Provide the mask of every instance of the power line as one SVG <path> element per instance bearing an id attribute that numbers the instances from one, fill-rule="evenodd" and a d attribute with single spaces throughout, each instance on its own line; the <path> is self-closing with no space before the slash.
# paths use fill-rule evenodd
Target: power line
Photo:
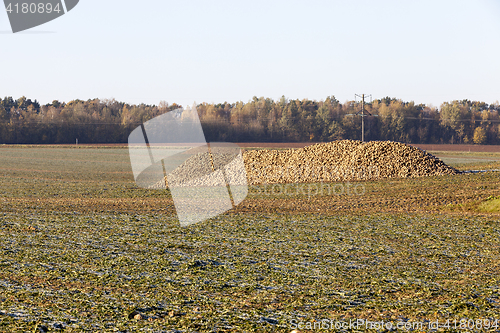
<path id="1" fill-rule="evenodd" d="M 365 104 L 365 94 L 360 94 L 362 95 L 355 94 L 355 99 L 356 101 L 356 97 L 360 97 L 362 99 L 362 103 L 361 110 L 356 113 L 356 115 L 360 115 L 362 120 L 362 128 L 361 132 L 362 136 L 362 140 L 360 141 L 364 142 L 364 117 L 368 115 L 372 116 L 372 114 L 366 110 L 367 115 L 366 113 L 365 115 L 364 103 Z M 370 97 L 370 103 L 371 101 L 372 95 L 367 95 L 366 97 Z"/>

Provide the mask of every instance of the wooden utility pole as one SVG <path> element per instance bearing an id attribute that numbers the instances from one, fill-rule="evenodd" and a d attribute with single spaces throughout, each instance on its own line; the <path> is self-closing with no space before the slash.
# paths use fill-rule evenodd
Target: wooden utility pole
<path id="1" fill-rule="evenodd" d="M 356 115 L 361 115 L 362 123 L 362 140 L 360 141 L 364 142 L 364 117 L 372 114 L 367 111 L 365 112 L 368 114 L 365 114 L 364 106 L 365 102 L 365 94 L 360 95 L 356 94 L 355 93 L 355 97 L 360 97 L 362 100 L 362 105 L 361 110 L 356 113 Z M 371 97 L 371 95 L 369 95 L 366 97 Z"/>

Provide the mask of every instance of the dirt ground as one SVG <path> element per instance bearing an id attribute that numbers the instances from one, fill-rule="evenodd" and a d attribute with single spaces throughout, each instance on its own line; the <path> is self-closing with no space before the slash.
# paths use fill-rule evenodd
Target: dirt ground
<path id="1" fill-rule="evenodd" d="M 500 152 L 500 145 L 483 145 L 461 144 L 409 144 L 427 151 L 450 151 L 473 152 Z M 263 142 L 245 142 L 241 143 L 235 143 L 242 148 L 301 148 L 315 144 L 318 142 L 290 142 L 286 143 L 280 142 L 281 143 Z M 0 145 L 0 148 L 19 146 L 42 147 L 77 147 L 81 148 L 86 147 L 93 147 L 97 148 L 108 147 L 119 148 L 128 146 L 124 143 L 110 144 L 81 144 L 77 145 L 73 144 L 45 145 Z"/>

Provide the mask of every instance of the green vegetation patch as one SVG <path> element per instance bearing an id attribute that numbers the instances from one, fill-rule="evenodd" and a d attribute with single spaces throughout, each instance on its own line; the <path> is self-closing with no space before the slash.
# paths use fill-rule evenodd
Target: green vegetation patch
<path id="1" fill-rule="evenodd" d="M 491 213 L 500 213 L 500 196 L 498 197 L 491 197 L 486 200 L 479 205 L 478 210 L 481 211 Z"/>
<path id="2" fill-rule="evenodd" d="M 266 185 L 251 187 L 247 199 L 234 210 L 208 221 L 185 228 L 179 227 L 169 192 L 141 190 L 134 184 L 126 149 L 29 149 L 5 148 L 0 152 L 0 332 L 62 331 L 67 332 L 291 332 L 291 320 L 310 322 L 325 319 L 414 320 L 498 318 L 500 303 L 500 222 L 497 216 L 473 216 L 469 214 L 428 214 L 447 205 L 471 205 L 471 213 L 476 213 L 480 204 L 494 205 L 500 197 L 499 173 L 495 172 L 337 184 L 344 187 L 362 185 L 362 195 L 309 193 L 310 187 L 336 184 L 295 184 L 288 189 L 292 195 Z"/>
<path id="3" fill-rule="evenodd" d="M 43 327 L 51 331 L 62 329 L 68 332 L 125 332 L 178 330 L 182 332 L 248 332 L 291 331 L 291 321 L 346 320 L 360 318 L 375 320 L 429 320 L 497 318 L 500 301 L 499 271 L 500 221 L 486 218 L 459 218 L 436 215 L 382 214 L 352 216 L 307 214 L 296 215 L 270 214 L 226 214 L 188 228 L 178 227 L 176 219 L 162 215 L 119 215 L 63 213 L 57 214 L 33 214 L 27 211 L 21 214 L 5 213 L 0 214 L 0 330 L 11 332 L 35 331 Z"/>

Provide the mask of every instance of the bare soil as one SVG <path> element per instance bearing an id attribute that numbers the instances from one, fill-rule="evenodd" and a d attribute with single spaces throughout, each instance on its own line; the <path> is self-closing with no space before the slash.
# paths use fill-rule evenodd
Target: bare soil
<path id="1" fill-rule="evenodd" d="M 473 152 L 500 152 L 500 145 L 484 145 L 462 144 L 409 144 L 409 145 L 420 148 L 427 151 L 450 151 Z M 236 144 L 242 148 L 273 148 L 278 149 L 297 148 L 301 148 L 322 142 L 243 142 Z M 108 147 L 119 148 L 125 148 L 129 145 L 125 143 L 104 143 L 100 144 L 61 144 L 39 145 L 0 145 L 0 148 L 25 147 L 37 147 L 41 148 L 46 147 L 71 148 L 87 148 L 91 147 L 98 148 Z"/>

